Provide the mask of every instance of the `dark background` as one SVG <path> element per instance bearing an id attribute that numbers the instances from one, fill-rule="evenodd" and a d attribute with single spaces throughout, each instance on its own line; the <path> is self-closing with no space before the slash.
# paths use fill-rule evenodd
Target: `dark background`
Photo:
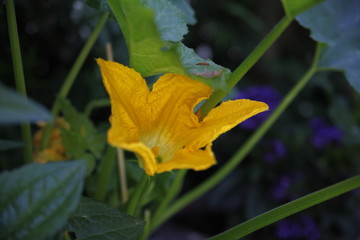
<path id="1" fill-rule="evenodd" d="M 181 212 L 155 234 L 153 239 L 202 239 L 221 232 L 237 224 L 282 204 L 359 173 L 360 168 L 359 153 L 359 138 L 360 99 L 341 73 L 322 73 L 315 76 L 251 153 L 221 184 Z M 29 96 L 50 108 L 63 81 L 82 47 L 102 14 L 87 6 L 84 1 L 55 1 L 23 0 L 16 2 L 17 19 L 26 81 Z M 274 0 L 242 0 L 206 1 L 194 0 L 190 2 L 196 12 L 197 24 L 190 27 L 183 43 L 197 51 L 201 56 L 210 57 L 218 64 L 234 70 L 269 31 L 284 16 L 280 1 Z M 227 98 L 235 98 L 240 94 L 251 95 L 250 89 L 258 88 L 257 100 L 277 98 L 272 94 L 261 92 L 264 87 L 285 96 L 311 64 L 315 44 L 309 37 L 309 32 L 294 21 L 282 36 L 250 71 Z M 245 239 L 359 239 L 360 193 L 356 190 L 278 222 L 250 235 Z M 127 64 L 127 51 L 116 21 L 109 21 L 85 63 L 69 95 L 71 101 L 81 112 L 90 100 L 106 96 L 94 58 L 105 57 L 104 45 L 108 40 L 113 44 L 115 61 Z M 215 141 L 213 148 L 218 160 L 218 165 L 204 172 L 189 172 L 184 187 L 184 193 L 201 182 L 230 158 L 241 146 L 254 130 L 241 125 Z M 5 12 L 3 5 L 0 11 L 0 81 L 12 88 L 14 84 Z M 21 164 L 21 156 L 18 151 L 8 151 L 1 154 L 1 169 L 15 168 Z M 19 140 L 20 136 L 18 127 L 1 128 L 0 137 L 4 139 Z M 110 109 L 105 108 L 94 111 L 92 119 L 96 125 L 107 121 Z"/>

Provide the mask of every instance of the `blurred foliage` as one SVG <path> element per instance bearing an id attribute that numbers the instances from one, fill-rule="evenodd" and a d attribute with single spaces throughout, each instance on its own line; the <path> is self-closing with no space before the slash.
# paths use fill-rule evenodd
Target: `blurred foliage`
<path id="1" fill-rule="evenodd" d="M 274 207 L 358 173 L 360 169 L 359 153 L 360 133 L 360 97 L 347 82 L 341 73 L 322 73 L 316 75 L 244 162 L 216 188 L 184 210 L 154 235 L 154 239 L 161 239 L 169 228 L 172 235 L 185 239 L 185 230 L 197 231 L 199 238 L 216 234 L 232 226 Z M 25 73 L 29 96 L 49 108 L 55 99 L 57 91 L 99 16 L 98 12 L 79 0 L 54 1 L 24 0 L 16 2 L 17 18 L 24 63 Z M 209 58 L 220 65 L 234 70 L 273 26 L 284 14 L 280 1 L 256 0 L 241 0 L 209 1 L 192 0 L 191 5 L 196 13 L 197 24 L 189 26 L 189 32 L 184 38 L 184 44 L 195 49 L 200 58 Z M 251 235 L 246 239 L 320 239 L 357 239 L 360 235 L 360 230 L 356 227 L 360 217 L 357 205 L 360 199 L 360 191 L 354 191 L 265 228 Z M 315 45 L 309 37 L 309 32 L 295 22 L 245 77 L 228 98 L 235 98 L 238 92 L 255 85 L 271 86 L 284 96 L 309 66 Z M 84 66 L 68 98 L 80 113 L 91 100 L 106 97 L 94 58 L 105 57 L 104 44 L 110 40 L 113 46 L 115 60 L 127 64 L 128 55 L 122 35 L 116 21 L 108 22 Z M 246 140 L 253 131 L 239 126 L 216 141 L 213 146 L 220 167 Z M 1 8 L 0 16 L 0 81 L 10 87 L 14 87 L 5 14 Z M 325 129 L 337 128 L 342 132 L 341 139 L 336 141 L 329 136 L 321 136 L 329 140 L 321 149 L 315 146 L 313 140 L 317 131 L 311 125 L 314 118 L 321 118 L 326 124 Z M 22 163 L 18 149 L 9 149 L 1 153 L 0 170 L 18 167 Z M 94 126 L 89 123 L 83 127 L 92 129 L 95 125 L 104 136 L 110 112 L 108 108 L 94 110 L 91 115 Z M 204 172 L 189 172 L 185 184 L 185 191 L 202 181 L 218 168 L 213 168 Z M 112 192 L 107 199 L 113 207 L 119 205 L 116 169 L 113 170 L 110 187 Z M 1 128 L 0 139 L 20 140 L 18 127 Z M 157 180 L 165 185 L 150 197 L 158 198 L 167 186 L 165 179 L 172 178 L 171 173 L 167 176 L 160 175 Z M 130 175 L 129 182 L 131 187 L 139 175 L 133 163 L 129 162 Z M 91 193 L 95 179 L 88 178 L 87 192 Z M 300 229 L 303 235 L 291 235 L 289 229 Z M 272 156 L 274 160 L 269 162 L 267 156 Z M 85 145 L 82 154 L 88 153 Z M 281 142 L 281 147 L 273 142 Z M 90 130 L 91 136 L 97 136 Z M 14 161 L 3 161 L 7 158 Z M 93 153 L 96 159 L 98 153 Z"/>

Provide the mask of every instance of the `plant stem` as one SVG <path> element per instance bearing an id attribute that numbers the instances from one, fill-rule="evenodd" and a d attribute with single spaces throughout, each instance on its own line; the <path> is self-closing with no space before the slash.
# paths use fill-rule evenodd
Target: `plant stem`
<path id="1" fill-rule="evenodd" d="M 187 172 L 187 170 L 179 170 L 173 182 L 159 206 L 156 211 L 152 220 L 153 221 L 157 222 L 157 220 L 161 217 L 163 213 L 169 205 L 170 202 L 175 198 L 182 188 L 183 180 Z M 152 223 L 148 229 L 147 227 L 148 232 L 144 231 L 143 235 L 145 240 L 146 239 L 153 229 Z"/>
<path id="2" fill-rule="evenodd" d="M 91 117 L 90 116 L 93 110 L 97 108 L 106 107 L 110 105 L 110 100 L 107 98 L 103 98 L 105 99 L 96 99 L 89 102 L 85 108 L 84 113 L 87 117 Z"/>
<path id="3" fill-rule="evenodd" d="M 66 98 L 79 72 L 95 43 L 95 42 L 104 26 L 108 18 L 109 14 L 108 12 L 105 12 L 100 19 L 97 25 L 82 49 L 70 71 L 65 80 L 54 103 L 51 111 L 53 118 L 53 122 L 48 124 L 44 129 L 44 133 L 41 144 L 41 149 L 45 148 L 48 144 L 50 136 L 51 129 L 53 128 L 55 119 L 59 112 L 59 107 L 60 107 L 58 99 L 61 98 Z"/>
<path id="4" fill-rule="evenodd" d="M 330 186 L 322 189 L 310 194 L 280 206 L 251 219 L 228 230 L 220 234 L 210 238 L 212 240 L 236 240 L 264 227 L 282 219 L 289 216 L 308 208 L 318 204 L 355 189 L 360 187 L 360 175 L 356 176 L 348 179 Z"/>
<path id="5" fill-rule="evenodd" d="M 94 198 L 100 201 L 104 201 L 106 197 L 107 192 L 111 177 L 111 172 L 113 171 L 115 164 L 116 148 L 112 147 L 113 146 L 108 145 L 105 153 L 98 170 L 97 186 Z"/>
<path id="6" fill-rule="evenodd" d="M 146 209 L 144 212 L 144 219 L 146 222 L 145 226 L 144 227 L 143 232 L 140 238 L 140 240 L 146 240 L 148 239 L 148 235 L 150 231 L 151 223 L 151 214 L 150 210 Z"/>
<path id="7" fill-rule="evenodd" d="M 248 154 L 267 131 L 279 117 L 312 77 L 317 71 L 317 67 L 320 55 L 323 45 L 318 43 L 312 65 L 309 69 L 293 88 L 290 91 L 282 101 L 278 107 L 269 117 L 255 132 L 237 152 L 233 156 L 230 160 L 213 175 L 203 183 L 180 198 L 163 213 L 160 218 L 153 220 L 153 228 L 155 229 L 166 220 L 172 216 L 190 203 L 209 190 L 217 184 L 229 174 Z"/>
<path id="8" fill-rule="evenodd" d="M 21 94 L 26 97 L 27 96 L 26 89 L 26 85 L 24 75 L 20 45 L 18 33 L 16 15 L 14 3 L 14 0 L 6 0 L 6 9 L 8 25 L 9 37 L 11 52 L 12 57 L 15 82 L 17 91 Z M 25 163 L 29 163 L 32 162 L 32 139 L 31 132 L 30 123 L 25 123 L 21 125 L 22 138 L 24 143 L 23 151 L 24 159 Z"/>
<path id="9" fill-rule="evenodd" d="M 137 184 L 133 193 L 132 193 L 128 202 L 127 208 L 127 212 L 129 215 L 136 216 L 141 200 L 140 201 L 143 192 L 144 192 L 145 187 L 147 184 L 148 186 L 147 181 L 149 181 L 149 177 L 148 175 L 144 173 L 140 180 Z"/>
<path id="10" fill-rule="evenodd" d="M 280 21 L 262 41 L 258 45 L 239 66 L 235 70 L 231 75 L 227 83 L 229 88 L 227 91 L 221 90 L 216 90 L 206 102 L 199 108 L 198 112 L 202 119 L 225 97 L 228 93 L 242 78 L 273 44 L 280 36 L 289 25 L 292 21 L 294 19 L 286 16 L 280 20 Z"/>

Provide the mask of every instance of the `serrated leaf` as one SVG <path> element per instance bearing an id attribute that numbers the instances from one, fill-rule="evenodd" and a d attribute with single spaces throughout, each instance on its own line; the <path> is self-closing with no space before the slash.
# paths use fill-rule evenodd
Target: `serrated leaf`
<path id="1" fill-rule="evenodd" d="M 61 135 L 62 143 L 64 146 L 66 150 L 67 155 L 73 157 L 80 156 L 85 152 L 86 148 L 85 143 L 83 140 L 82 136 L 79 136 L 81 135 L 77 133 L 64 128 L 62 128 L 61 131 Z"/>
<path id="2" fill-rule="evenodd" d="M 157 0 L 149 1 L 149 6 L 155 6 L 155 12 L 135 0 L 125 0 L 121 1 L 113 0 L 107 0 L 117 19 L 127 43 L 130 57 L 130 66 L 140 73 L 144 77 L 167 73 L 174 73 L 186 75 L 209 85 L 215 89 L 221 88 L 226 89 L 226 80 L 229 75 L 229 70 L 212 63 L 207 67 L 195 64 L 198 59 L 197 63 L 205 61 L 196 55 L 194 51 L 190 51 L 179 42 L 165 41 L 162 36 L 166 39 L 174 38 L 173 40 L 182 38 L 182 33 L 175 37 L 171 37 L 172 31 L 182 29 L 180 20 L 171 21 L 171 27 L 167 29 L 166 25 L 168 16 L 175 13 L 174 19 L 178 19 L 181 11 L 175 7 L 171 5 L 169 0 Z M 157 5 L 163 2 L 167 2 L 166 6 L 172 6 L 164 9 Z M 162 19 L 157 25 L 156 17 Z M 179 23 L 177 27 L 173 26 L 175 22 Z M 156 14 L 164 15 L 163 17 Z M 159 32 L 158 28 L 162 29 Z"/>
<path id="3" fill-rule="evenodd" d="M 195 13 L 194 11 L 189 4 L 189 1 L 185 0 L 171 0 L 172 3 L 177 7 L 185 14 L 186 22 L 189 24 L 194 24 L 197 22 L 195 17 Z"/>
<path id="4" fill-rule="evenodd" d="M 329 46 L 324 50 L 320 60 L 319 67 L 328 67 L 336 69 L 343 70 L 347 79 L 354 88 L 360 93 L 360 49 L 359 51 L 360 45 L 360 35 L 355 33 L 354 31 L 354 35 L 357 35 L 346 39 L 342 39 L 337 43 L 333 46 Z M 360 24 L 359 27 L 360 30 Z"/>
<path id="5" fill-rule="evenodd" d="M 134 240 L 138 239 L 146 222 L 144 221 L 130 216 L 119 211 L 118 209 L 112 208 L 98 201 L 88 198 L 82 198 L 79 208 L 77 210 L 69 220 L 68 229 L 76 234 L 77 240 L 116 240 L 120 239 L 129 240 Z"/>
<path id="6" fill-rule="evenodd" d="M 152 9 L 155 13 L 155 20 L 157 27 L 160 32 L 162 40 L 166 41 L 177 42 L 182 41 L 183 37 L 188 31 L 186 24 L 186 19 L 185 14 L 168 0 L 141 0 L 142 4 Z"/>
<path id="7" fill-rule="evenodd" d="M 68 100 L 64 99 L 59 99 L 60 105 L 60 109 L 63 114 L 65 119 L 70 125 L 72 129 L 77 131 L 81 136 L 86 136 L 94 134 L 95 130 L 95 128 L 93 124 L 84 114 L 80 113 L 72 106 Z"/>
<path id="8" fill-rule="evenodd" d="M 113 0 L 107 0 L 121 28 L 128 47 L 130 60 L 130 66 L 140 73 L 144 77 L 161 74 L 166 72 L 170 72 L 186 74 L 186 72 L 178 58 L 177 53 L 175 48 L 169 48 L 167 43 L 162 39 L 158 31 L 154 20 L 155 16 L 154 12 L 141 4 L 136 0 L 125 0 L 121 1 Z"/>
<path id="9" fill-rule="evenodd" d="M 29 99 L 28 99 L 12 90 L 0 84 L 0 124 L 16 124 L 26 122 L 48 121 L 51 119 L 51 115 L 49 113 L 44 107 L 37 103 Z"/>
<path id="10" fill-rule="evenodd" d="M 216 86 L 219 88 L 226 89 L 227 87 L 226 82 L 232 72 L 228 69 L 216 64 L 207 58 L 207 60 L 203 59 L 196 54 L 194 50 L 187 47 L 181 43 L 177 43 L 177 49 L 182 63 L 187 69 L 192 76 L 194 78 L 207 84 L 211 86 Z"/>
<path id="11" fill-rule="evenodd" d="M 324 1 L 325 0 L 281 0 L 283 6 L 285 10 L 285 12 L 287 16 L 292 18 L 312 7 Z"/>
<path id="12" fill-rule="evenodd" d="M 10 149 L 19 148 L 23 146 L 23 143 L 22 142 L 7 140 L 0 139 L 0 151 L 8 150 Z"/>
<path id="13" fill-rule="evenodd" d="M 3 172 L 0 176 L 0 231 L 2 239 L 14 240 L 19 239 L 23 240 L 34 239 L 43 239 L 47 236 L 52 235 L 64 225 L 70 213 L 74 211 L 78 205 L 83 187 L 85 172 L 85 161 L 72 161 L 42 164 L 30 164 L 9 172 Z"/>
<path id="14" fill-rule="evenodd" d="M 346 77 L 352 86 L 360 93 L 360 30 L 360 17 L 359 13 L 360 5 L 360 1 L 356 0 L 350 0 L 346 1 L 346 5 L 343 0 L 327 0 L 327 1 L 298 16 L 297 19 L 301 25 L 311 30 L 311 36 L 314 40 L 328 44 L 321 56 L 319 66 L 322 67 L 328 67 L 345 71 L 344 72 Z"/>
<path id="15" fill-rule="evenodd" d="M 91 121 L 83 114 L 79 112 L 71 105 L 69 101 L 62 99 L 60 101 L 60 109 L 63 114 L 66 121 L 70 125 L 70 129 L 63 128 L 61 131 L 62 142 L 66 150 L 67 155 L 74 158 L 82 158 L 88 150 L 97 157 L 100 157 L 102 152 L 104 148 L 106 139 L 104 135 L 98 133 L 95 127 Z M 91 168 L 88 168 L 89 171 Z"/>

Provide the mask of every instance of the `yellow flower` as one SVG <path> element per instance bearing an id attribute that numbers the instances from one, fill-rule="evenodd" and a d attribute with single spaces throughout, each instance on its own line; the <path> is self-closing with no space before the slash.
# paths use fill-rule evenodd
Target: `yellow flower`
<path id="1" fill-rule="evenodd" d="M 144 79 L 134 70 L 115 62 L 97 59 L 105 87 L 110 97 L 112 114 L 110 118 L 111 127 L 107 134 L 109 143 L 113 145 L 136 153 L 140 158 L 140 164 L 148 175 L 179 169 L 185 169 L 204 170 L 215 164 L 215 157 L 211 149 L 212 143 L 219 135 L 229 130 L 241 122 L 254 115 L 268 109 L 265 103 L 244 99 L 225 102 L 215 108 L 201 121 L 194 113 L 195 106 L 209 97 L 213 90 L 208 86 L 183 75 L 168 73 L 159 78 L 150 91 Z"/>
<path id="2" fill-rule="evenodd" d="M 63 127 L 68 129 L 69 125 L 64 119 L 60 117 L 56 119 L 56 123 L 51 132 L 49 144 L 47 148 L 40 150 L 40 145 L 43 135 L 44 129 L 47 123 L 38 123 L 40 129 L 36 133 L 33 139 L 34 152 L 33 157 L 34 162 L 43 163 L 56 161 L 60 161 L 68 159 L 68 156 L 66 155 L 65 148 L 63 145 L 61 137 L 61 128 Z"/>

